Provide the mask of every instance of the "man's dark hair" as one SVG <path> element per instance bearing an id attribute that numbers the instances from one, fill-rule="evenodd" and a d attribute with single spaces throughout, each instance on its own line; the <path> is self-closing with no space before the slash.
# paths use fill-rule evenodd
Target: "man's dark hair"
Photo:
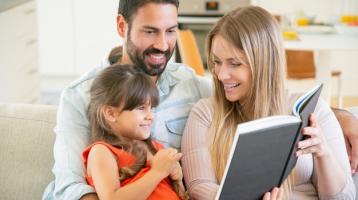
<path id="1" fill-rule="evenodd" d="M 118 14 L 122 15 L 128 24 L 131 24 L 132 17 L 134 16 L 139 8 L 147 4 L 148 3 L 169 4 L 173 4 L 177 9 L 179 6 L 179 0 L 119 0 Z"/>

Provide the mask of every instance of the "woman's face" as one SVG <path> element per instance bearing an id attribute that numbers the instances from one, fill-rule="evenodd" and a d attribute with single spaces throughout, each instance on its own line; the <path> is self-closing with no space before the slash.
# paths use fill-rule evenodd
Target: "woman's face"
<path id="1" fill-rule="evenodd" d="M 221 35 L 216 35 L 213 39 L 211 51 L 212 56 L 211 58 L 214 65 L 214 72 L 222 84 L 225 94 L 226 99 L 231 102 L 239 101 L 243 101 L 248 93 L 251 86 L 252 74 L 247 60 L 245 55 L 242 50 L 239 49 L 230 44 Z"/>

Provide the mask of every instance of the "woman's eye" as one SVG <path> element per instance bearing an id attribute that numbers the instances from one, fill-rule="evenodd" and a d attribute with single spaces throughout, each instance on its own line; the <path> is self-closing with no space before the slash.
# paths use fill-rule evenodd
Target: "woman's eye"
<path id="1" fill-rule="evenodd" d="M 211 61 L 216 65 L 220 64 L 220 61 L 216 60 Z"/>
<path id="2" fill-rule="evenodd" d="M 232 63 L 232 66 L 240 66 L 242 64 L 240 63 Z"/>

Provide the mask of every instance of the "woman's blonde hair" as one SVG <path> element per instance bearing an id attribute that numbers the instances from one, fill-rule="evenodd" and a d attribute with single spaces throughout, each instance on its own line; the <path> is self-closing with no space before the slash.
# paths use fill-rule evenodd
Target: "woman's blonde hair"
<path id="1" fill-rule="evenodd" d="M 230 12 L 220 19 L 209 33 L 207 38 L 206 47 L 208 58 L 208 68 L 213 74 L 214 89 L 213 96 L 213 104 L 214 110 L 213 121 L 210 128 L 211 137 L 210 144 L 210 152 L 213 166 L 217 180 L 220 182 L 224 172 L 231 145 L 236 130 L 237 124 L 269 116 L 287 113 L 284 77 L 286 64 L 284 48 L 279 26 L 277 22 L 272 15 L 262 8 L 253 6 L 249 6 L 236 9 Z M 217 76 L 214 72 L 213 56 L 211 51 L 213 39 L 219 35 L 236 48 L 245 54 L 252 74 L 252 80 L 251 87 L 248 92 L 243 101 L 230 102 L 226 99 L 223 84 L 219 81 Z"/>

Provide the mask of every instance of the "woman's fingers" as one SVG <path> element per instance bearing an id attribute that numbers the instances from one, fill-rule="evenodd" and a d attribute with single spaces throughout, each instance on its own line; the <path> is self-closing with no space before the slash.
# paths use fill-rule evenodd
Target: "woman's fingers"
<path id="1" fill-rule="evenodd" d="M 271 196 L 270 192 L 266 192 L 263 198 L 263 200 L 270 200 L 270 194 Z"/>
<path id="2" fill-rule="evenodd" d="M 321 144 L 322 140 L 321 142 L 321 138 L 316 137 L 314 138 L 310 138 L 299 142 L 298 144 L 298 148 L 303 149 L 313 146 Z"/>
<path id="3" fill-rule="evenodd" d="M 309 119 L 309 126 L 312 127 L 317 127 L 317 122 L 316 118 L 314 114 L 310 114 Z"/>
<path id="4" fill-rule="evenodd" d="M 296 156 L 300 156 L 306 154 L 312 154 L 319 153 L 320 151 L 320 149 L 316 146 L 311 146 L 311 147 L 299 150 L 296 152 Z"/>
<path id="5" fill-rule="evenodd" d="M 280 200 L 282 197 L 282 189 L 276 187 L 270 192 L 266 192 L 263 198 L 263 200 Z"/>

